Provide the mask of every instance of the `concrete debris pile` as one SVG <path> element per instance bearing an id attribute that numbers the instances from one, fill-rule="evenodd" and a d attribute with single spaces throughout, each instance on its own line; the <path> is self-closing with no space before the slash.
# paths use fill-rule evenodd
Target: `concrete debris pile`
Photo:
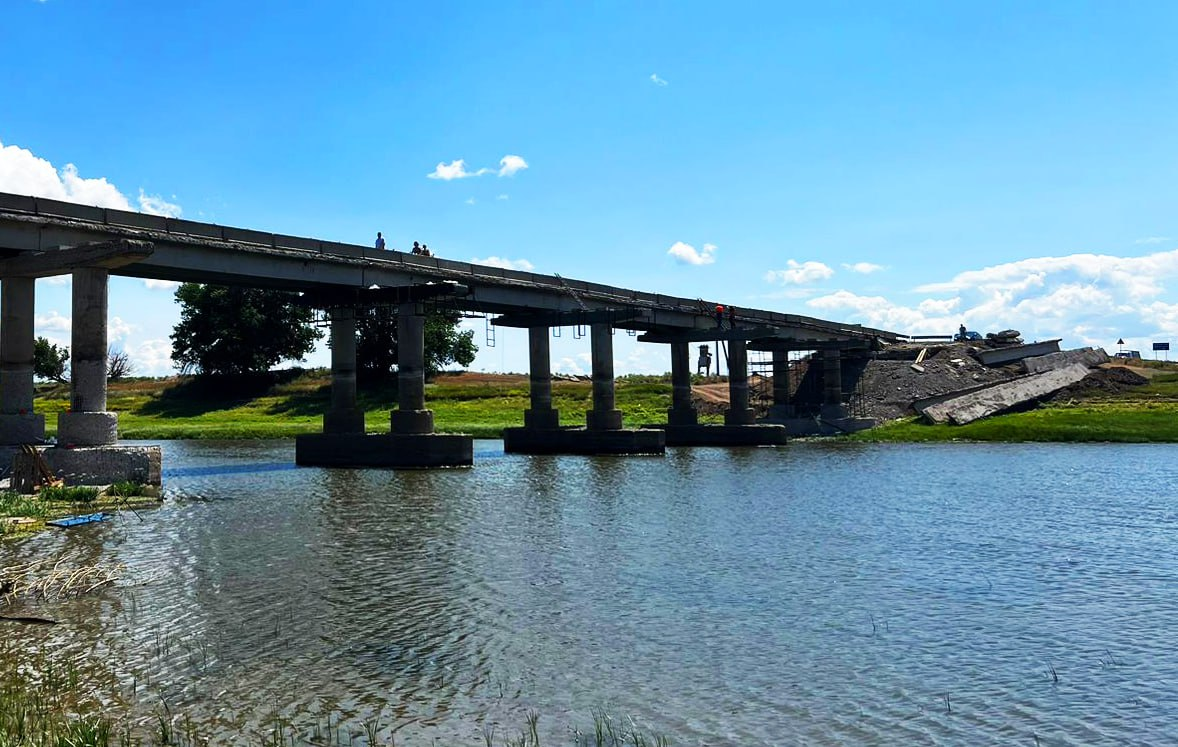
<path id="1" fill-rule="evenodd" d="M 1045 401 L 1063 391 L 1077 392 L 1090 387 L 1111 388 L 1114 378 L 1117 385 L 1133 385 L 1120 374 L 1109 375 L 1106 370 L 1095 368 L 1110 361 L 1107 354 L 1101 349 L 1085 349 L 1041 354 L 1049 350 L 1058 351 L 1057 340 L 1024 345 L 1009 334 L 1001 343 L 1003 365 L 984 364 L 995 359 L 994 348 L 959 344 L 924 348 L 915 363 L 894 352 L 888 359 L 869 361 L 860 380 L 864 414 L 879 420 L 895 419 L 917 412 L 931 422 L 960 424 Z"/>
<path id="2" fill-rule="evenodd" d="M 878 421 L 892 420 L 911 415 L 913 401 L 1007 380 L 1016 374 L 1004 368 L 989 368 L 977 361 L 971 353 L 972 345 L 956 343 L 948 345 L 915 349 L 905 356 L 900 350 L 898 358 L 889 357 L 868 361 L 859 380 L 860 403 L 863 414 Z M 919 364 L 913 363 L 921 350 L 928 350 Z"/>

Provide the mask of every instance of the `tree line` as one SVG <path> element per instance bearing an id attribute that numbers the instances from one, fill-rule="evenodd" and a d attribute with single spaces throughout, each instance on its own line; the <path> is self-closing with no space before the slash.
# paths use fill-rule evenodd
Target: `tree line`
<path id="1" fill-rule="evenodd" d="M 173 363 L 182 373 L 208 377 L 263 373 L 284 361 L 303 361 L 325 333 L 314 324 L 313 310 L 298 304 L 296 293 L 251 288 L 184 283 L 174 293 L 182 313 L 171 334 Z M 378 307 L 360 310 L 357 315 L 357 374 L 362 380 L 381 381 L 394 376 L 398 360 L 396 313 L 393 309 Z M 453 363 L 463 367 L 471 364 L 478 349 L 473 340 L 473 330 L 459 331 L 460 312 L 434 308 L 425 315 L 425 371 L 429 378 Z M 41 379 L 67 383 L 69 376 L 69 350 L 38 336 L 34 346 L 34 375 Z M 115 380 L 132 374 L 135 366 L 125 351 L 113 349 L 108 353 L 108 378 Z"/>

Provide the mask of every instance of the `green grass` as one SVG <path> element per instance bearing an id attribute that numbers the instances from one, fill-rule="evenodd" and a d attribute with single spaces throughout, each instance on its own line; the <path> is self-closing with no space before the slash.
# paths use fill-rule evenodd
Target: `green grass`
<path id="1" fill-rule="evenodd" d="M 119 434 L 124 439 L 219 439 L 286 438 L 319 432 L 330 401 L 330 376 L 325 370 L 295 371 L 218 381 L 181 377 L 169 379 L 132 379 L 111 383 L 107 408 L 119 413 Z M 899 421 L 845 438 L 862 441 L 1059 441 L 1178 442 L 1178 372 L 1158 361 L 1148 367 L 1162 369 L 1149 384 L 1117 393 L 1093 392 L 1076 401 L 986 419 L 966 426 L 930 426 L 914 421 Z M 524 411 L 531 406 L 526 376 L 504 377 L 494 381 L 444 374 L 426 385 L 426 405 L 434 412 L 435 428 L 439 433 L 464 433 L 479 437 L 499 437 L 504 428 L 523 425 Z M 615 383 L 615 398 L 627 428 L 665 422 L 672 392 L 666 376 L 622 376 Z M 555 381 L 552 398 L 564 426 L 581 426 L 591 405 L 592 385 L 585 381 Z M 357 397 L 369 432 L 388 432 L 390 412 L 397 406 L 396 385 L 362 386 Z M 56 414 L 68 408 L 68 386 L 44 386 L 38 391 L 37 410 L 47 415 L 47 431 L 55 433 Z M 700 422 L 721 422 L 722 416 L 701 414 Z"/>
<path id="2" fill-rule="evenodd" d="M 119 413 L 119 435 L 125 439 L 221 439 L 288 438 L 322 431 L 322 417 L 330 402 L 330 379 L 327 372 L 319 370 L 212 383 L 185 377 L 158 380 L 138 379 L 110 383 L 107 409 Z M 486 383 L 463 381 L 461 377 L 443 375 L 426 385 L 427 405 L 434 413 L 436 431 L 443 433 L 464 433 L 480 437 L 499 437 L 504 428 L 523 425 L 523 414 L 530 404 L 527 380 Z M 616 401 L 628 427 L 665 421 L 670 402 L 670 383 L 620 378 L 615 386 Z M 396 388 L 395 384 L 360 387 L 357 405 L 365 410 L 366 429 L 370 432 L 388 432 L 391 412 L 397 404 Z M 585 425 L 585 413 L 591 406 L 591 383 L 558 381 L 553 383 L 553 406 L 559 409 L 563 425 Z M 56 435 L 56 415 L 69 407 L 69 387 L 58 385 L 39 388 L 36 409 L 46 415 L 48 434 Z"/>

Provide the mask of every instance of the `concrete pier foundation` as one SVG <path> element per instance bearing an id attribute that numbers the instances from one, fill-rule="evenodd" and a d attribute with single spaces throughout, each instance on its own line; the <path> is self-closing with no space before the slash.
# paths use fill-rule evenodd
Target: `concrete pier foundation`
<path id="1" fill-rule="evenodd" d="M 45 435 L 45 416 L 34 413 L 34 320 L 35 278 L 9 277 L 0 281 L 0 444 L 11 445 L 43 442 Z"/>
<path id="2" fill-rule="evenodd" d="M 331 309 L 331 408 L 324 415 L 323 428 L 324 434 L 363 434 L 365 430 L 364 412 L 357 408 L 356 341 L 355 310 L 350 308 Z"/>
<path id="3" fill-rule="evenodd" d="M 65 446 L 95 446 L 112 445 L 117 442 L 117 414 L 106 411 L 107 401 L 108 334 L 107 329 L 108 295 L 108 270 L 95 268 L 80 268 L 72 272 L 71 367 L 71 410 L 58 416 L 58 444 Z"/>
<path id="4" fill-rule="evenodd" d="M 544 430 L 559 428 L 559 411 L 552 406 L 552 386 L 549 331 L 549 327 L 530 327 L 529 332 L 529 382 L 530 408 L 524 412 L 525 428 Z"/>
<path id="5" fill-rule="evenodd" d="M 843 402 L 842 379 L 842 358 L 840 350 L 822 350 L 822 370 L 823 396 L 821 410 L 821 416 L 825 419 L 842 419 L 848 417 L 848 412 Z"/>
<path id="6" fill-rule="evenodd" d="M 342 429 L 328 431 L 329 417 L 325 416 L 325 433 L 300 436 L 296 439 L 296 464 L 306 466 L 347 467 L 373 467 L 399 469 L 421 469 L 471 466 L 473 462 L 473 439 L 467 435 L 434 434 L 433 412 L 425 407 L 424 318 L 421 306 L 415 303 L 405 303 L 398 306 L 398 407 L 390 416 L 390 434 L 364 434 L 363 412 L 355 415 L 355 364 L 354 319 L 341 312 L 332 319 L 333 341 L 337 333 L 343 344 L 338 360 L 333 342 L 333 379 L 331 424 Z"/>
<path id="7" fill-rule="evenodd" d="M 668 426 L 694 426 L 698 424 L 698 414 L 692 402 L 691 389 L 690 351 L 689 343 L 684 342 L 671 343 L 672 406 L 668 411 Z"/>
<path id="8" fill-rule="evenodd" d="M 668 411 L 668 424 L 659 427 L 665 431 L 666 446 L 755 446 L 786 444 L 787 436 L 785 428 L 777 425 L 757 425 L 753 409 L 749 405 L 749 390 L 747 370 L 747 345 L 743 339 L 731 339 L 729 343 L 729 386 L 730 408 L 725 414 L 725 425 L 699 424 L 697 414 L 691 403 L 691 391 L 687 343 L 672 343 L 672 407 Z"/>
<path id="9" fill-rule="evenodd" d="M 525 415 L 525 427 L 504 429 L 504 451 L 511 453 L 604 455 L 611 454 L 662 454 L 665 450 L 665 438 L 662 431 L 655 429 L 623 429 L 622 412 L 615 407 L 612 332 L 608 323 L 591 324 L 592 384 L 592 409 L 586 413 L 586 428 L 560 427 L 557 411 L 551 407 L 551 379 L 548 334 L 548 327 L 530 327 L 530 360 L 531 408 Z"/>

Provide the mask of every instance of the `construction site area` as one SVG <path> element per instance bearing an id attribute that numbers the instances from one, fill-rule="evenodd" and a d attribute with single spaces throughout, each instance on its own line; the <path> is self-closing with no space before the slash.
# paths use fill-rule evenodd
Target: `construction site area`
<path id="1" fill-rule="evenodd" d="M 968 340 L 915 340 L 856 357 L 844 357 L 840 373 L 846 418 L 831 418 L 822 414 L 823 370 L 820 359 L 808 353 L 793 354 L 789 362 L 789 418 L 780 418 L 780 402 L 774 403 L 771 360 L 750 356 L 750 401 L 762 422 L 785 422 L 795 435 L 831 434 L 862 429 L 900 418 L 922 416 L 927 422 L 959 425 L 993 415 L 1030 408 L 1062 396 L 1074 397 L 1081 391 L 1094 388 L 1114 392 L 1146 383 L 1149 378 L 1095 348 L 1060 351 L 1059 340 L 1025 343 L 1014 330 L 1003 334 Z M 700 414 L 722 414 L 728 405 L 728 385 L 719 381 L 693 386 L 693 401 Z"/>

